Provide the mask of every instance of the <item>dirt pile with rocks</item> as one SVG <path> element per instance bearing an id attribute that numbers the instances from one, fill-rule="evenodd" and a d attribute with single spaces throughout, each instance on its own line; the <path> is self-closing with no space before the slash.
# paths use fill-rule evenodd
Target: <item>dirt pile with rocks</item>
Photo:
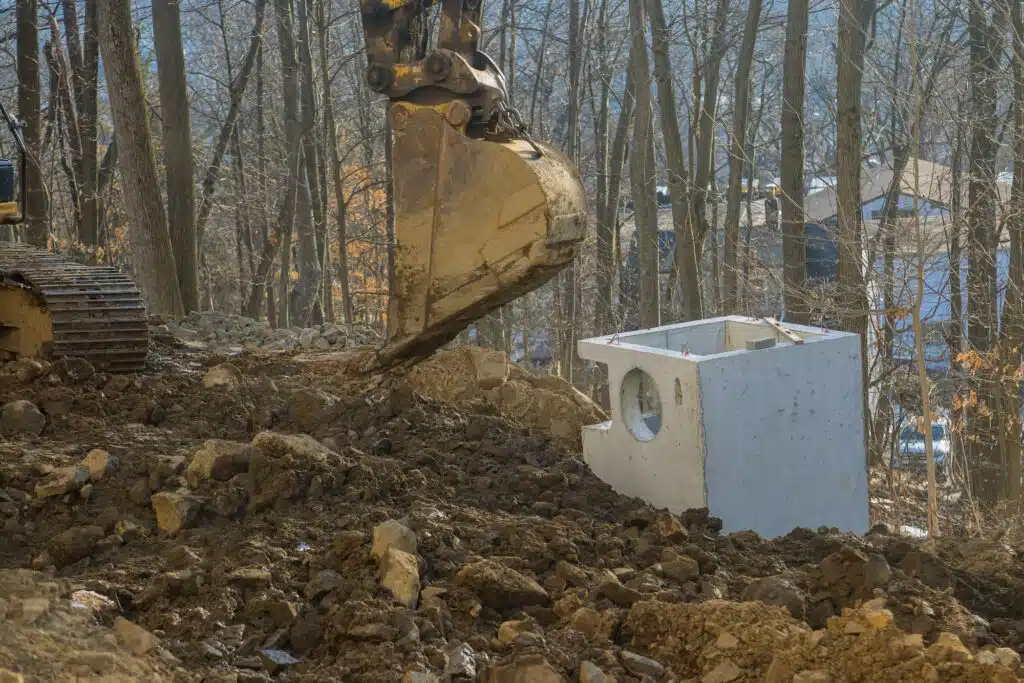
<path id="1" fill-rule="evenodd" d="M 60 680 L 39 666 L 49 651 L 82 652 L 107 680 L 181 680 L 225 683 L 342 681 L 631 682 L 1015 681 L 1023 674 L 1017 654 L 1024 646 L 1024 569 L 1015 548 L 988 541 L 923 543 L 890 534 L 882 527 L 861 538 L 826 529 L 800 530 L 770 541 L 749 532 L 721 534 L 721 522 L 700 509 L 677 516 L 616 494 L 591 474 L 567 440 L 527 419 L 511 419 L 486 393 L 514 382 L 544 392 L 512 366 L 501 380 L 501 362 L 472 364 L 477 352 L 454 352 L 431 374 L 428 363 L 407 374 L 363 375 L 366 349 L 301 355 L 255 351 L 229 356 L 157 346 L 161 371 L 132 377 L 106 376 L 77 361 L 9 363 L 0 373 L 0 613 L 25 615 L 20 585 L 45 596 L 49 622 L 17 623 L 0 637 L 0 680 Z M 51 624 L 45 651 L 17 646 L 38 637 L 39 624 Z M 53 665 L 85 672 L 70 653 Z M 473 367 L 459 380 L 451 366 Z"/>

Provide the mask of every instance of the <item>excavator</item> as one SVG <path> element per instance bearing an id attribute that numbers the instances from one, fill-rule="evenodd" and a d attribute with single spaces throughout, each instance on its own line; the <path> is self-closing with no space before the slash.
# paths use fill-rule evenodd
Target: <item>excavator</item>
<path id="1" fill-rule="evenodd" d="M 394 217 L 394 247 L 387 335 L 370 368 L 379 369 L 421 361 L 491 311 L 544 284 L 573 260 L 586 231 L 586 199 L 578 170 L 556 149 L 532 138 L 519 113 L 510 105 L 503 72 L 480 48 L 482 0 L 360 0 L 367 59 L 366 82 L 373 91 L 389 99 Z M 144 368 L 148 341 L 146 310 L 141 295 L 128 276 L 112 268 L 74 264 L 45 251 L 10 243 L 0 243 L 0 349 L 17 355 L 84 357 L 108 372 L 135 372 Z M 15 197 L 13 164 L 0 160 L 0 224 L 18 224 L 24 220 Z M 25 196 L 25 148 L 18 123 L 0 106 L 21 154 L 21 197 Z"/>

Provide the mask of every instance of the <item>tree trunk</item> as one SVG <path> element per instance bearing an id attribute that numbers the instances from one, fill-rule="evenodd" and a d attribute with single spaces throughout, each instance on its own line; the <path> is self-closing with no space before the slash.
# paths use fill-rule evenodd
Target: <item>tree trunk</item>
<path id="1" fill-rule="evenodd" d="M 321 209 L 320 188 L 314 136 L 315 130 L 315 103 L 307 0 L 297 0 L 299 40 L 298 44 L 301 108 L 302 141 L 304 167 L 300 173 L 299 199 L 296 228 L 299 250 L 299 295 L 301 323 L 305 328 L 323 319 L 320 291 L 322 280 L 322 253 L 318 245 L 317 233 L 324 224 Z"/>
<path id="2" fill-rule="evenodd" d="M 79 78 L 80 88 L 78 95 L 78 113 L 82 151 L 78 183 L 81 194 L 81 213 L 80 240 L 88 246 L 99 246 L 100 206 L 98 179 L 98 99 L 99 51 L 97 18 L 98 0 L 85 0 L 85 24 L 82 72 Z"/>
<path id="3" fill-rule="evenodd" d="M 99 31 L 105 75 L 114 125 L 118 141 L 121 176 L 128 180 L 122 184 L 122 193 L 130 224 L 129 241 L 137 284 L 145 297 L 151 313 L 181 316 L 184 312 L 170 236 L 167 225 L 150 135 L 148 115 L 137 54 L 129 0 L 99 0 Z"/>
<path id="4" fill-rule="evenodd" d="M 199 309 L 198 257 L 190 117 L 178 0 L 152 0 L 154 43 L 157 60 L 167 191 L 167 213 L 183 306 L 186 313 Z"/>
<path id="5" fill-rule="evenodd" d="M 694 278 L 700 282 L 700 266 L 705 240 L 709 232 L 718 230 L 709 218 L 708 198 L 713 185 L 715 136 L 721 64 L 725 51 L 726 25 L 729 9 L 728 0 L 718 0 L 709 49 L 703 68 L 704 78 L 703 92 L 697 107 L 697 133 L 696 159 L 692 192 L 692 211 L 696 235 L 693 250 L 697 270 L 691 274 L 679 269 L 680 285 L 689 289 L 694 284 L 686 278 Z"/>
<path id="6" fill-rule="evenodd" d="M 783 104 L 781 122 L 781 170 L 782 196 L 779 201 L 783 236 L 784 306 L 787 321 L 799 324 L 808 324 L 809 316 L 805 294 L 806 282 L 806 240 L 804 212 L 804 161 L 803 122 L 807 34 L 809 9 L 808 0 L 791 0 L 788 5 L 783 82 Z"/>
<path id="7" fill-rule="evenodd" d="M 26 147 L 26 195 L 20 198 L 27 228 L 25 237 L 30 244 L 46 249 L 49 235 L 48 218 L 48 198 L 41 167 L 40 149 L 41 133 L 40 102 L 41 83 L 40 78 L 38 22 L 38 0 L 16 0 L 17 71 L 18 75 L 18 116 L 24 123 L 23 134 Z"/>
<path id="8" fill-rule="evenodd" d="M 762 0 L 750 0 L 749 4 L 735 77 L 734 94 L 734 117 L 730 150 L 730 167 L 725 228 L 723 295 L 723 313 L 734 314 L 738 309 L 738 259 L 740 210 L 743 172 L 746 166 L 746 136 L 748 127 L 750 76 L 761 12 Z M 753 193 L 752 182 L 747 189 L 748 195 Z"/>
<path id="9" fill-rule="evenodd" d="M 630 0 L 631 58 L 636 95 L 634 131 L 632 149 L 630 155 L 630 170 L 639 262 L 639 323 L 642 328 L 656 327 L 659 323 L 660 303 L 660 276 L 654 158 L 649 151 L 653 145 L 653 109 L 651 99 L 650 74 L 645 33 L 645 14 L 643 0 Z"/>
<path id="10" fill-rule="evenodd" d="M 669 191 L 671 198 L 675 248 L 676 287 L 683 321 L 695 320 L 704 316 L 700 284 L 701 237 L 698 232 L 691 208 L 689 192 L 689 174 L 686 166 L 672 78 L 674 71 L 670 61 L 669 46 L 670 35 L 666 23 L 662 0 L 646 0 L 652 36 L 652 51 L 654 66 L 654 77 L 657 85 L 659 112 L 667 162 L 666 168 Z M 638 98 L 643 96 L 643 92 L 638 92 Z M 635 37 L 632 49 L 636 49 Z"/>
<path id="11" fill-rule="evenodd" d="M 998 126 L 997 101 L 997 85 L 1001 77 L 999 59 L 1002 49 L 1002 30 L 995 19 L 990 20 L 987 8 L 991 4 L 980 1 L 969 4 L 968 25 L 970 52 L 970 85 L 972 106 L 970 130 L 968 201 L 968 339 L 973 349 L 982 355 L 992 350 L 995 332 L 996 234 L 996 208 L 998 200 L 996 181 L 996 156 L 1000 145 L 995 134 Z M 971 465 L 974 492 L 984 504 L 995 504 L 1004 489 L 1005 478 L 996 443 L 992 413 L 995 403 L 995 376 L 983 368 L 976 378 L 978 404 L 968 417 L 969 440 L 972 446 Z"/>
<path id="12" fill-rule="evenodd" d="M 278 217 L 278 230 L 281 237 L 281 264 L 279 290 L 277 301 L 279 327 L 288 327 L 290 318 L 289 308 L 290 300 L 291 248 L 292 234 L 296 219 L 296 204 L 300 175 L 302 150 L 300 113 L 298 109 L 299 99 L 298 66 L 296 58 L 290 0 L 275 0 L 275 6 L 282 73 L 282 91 L 287 152 L 288 176 L 285 188 L 285 194 Z"/>

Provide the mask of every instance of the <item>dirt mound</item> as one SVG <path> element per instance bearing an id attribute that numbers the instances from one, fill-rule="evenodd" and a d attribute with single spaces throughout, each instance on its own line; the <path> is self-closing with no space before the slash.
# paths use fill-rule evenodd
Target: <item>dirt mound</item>
<path id="1" fill-rule="evenodd" d="M 561 377 L 546 375 L 536 375 L 510 362 L 504 352 L 472 347 L 461 347 L 454 350 L 441 351 L 425 362 L 412 369 L 409 374 L 410 384 L 423 395 L 445 402 L 457 404 L 481 400 L 494 407 L 504 416 L 519 422 L 536 433 L 548 436 L 570 447 L 579 448 L 581 427 L 609 419 L 600 407 Z"/>
<path id="2" fill-rule="evenodd" d="M 68 651 L 108 637 L 115 616 L 130 621 L 160 641 L 140 661 L 165 678 L 178 668 L 199 681 L 246 683 L 261 681 L 588 681 L 697 680 L 703 683 L 764 680 L 790 681 L 1014 681 L 1012 651 L 1022 647 L 1024 581 L 1013 549 L 951 541 L 930 545 L 881 533 L 858 538 L 821 528 L 767 541 L 750 532 L 721 535 L 721 522 L 700 509 L 677 516 L 616 494 L 589 472 L 576 450 L 547 427 L 511 417 L 489 394 L 520 385 L 576 403 L 567 392 L 474 349 L 448 353 L 410 372 L 365 377 L 359 371 L 369 351 L 357 349 L 302 356 L 257 351 L 230 356 L 161 349 L 160 372 L 124 378 L 13 363 L 0 372 L 0 406 L 27 401 L 0 414 L 0 566 L 46 572 L 68 591 L 91 591 L 109 611 L 90 632 L 66 628 Z M 0 662 L 30 680 L 51 680 L 25 662 Z"/>
<path id="3" fill-rule="evenodd" d="M 154 635 L 116 615 L 116 603 L 99 594 L 80 590 L 72 593 L 64 582 L 49 580 L 40 573 L 24 570 L 0 570 L 0 617 L 4 626 L 0 631 L 0 681 L 11 683 L 23 681 L 49 681 L 55 683 L 76 683 L 88 681 L 111 683 L 155 683 L 189 680 L 189 675 L 178 667 L 176 659 L 163 647 Z"/>

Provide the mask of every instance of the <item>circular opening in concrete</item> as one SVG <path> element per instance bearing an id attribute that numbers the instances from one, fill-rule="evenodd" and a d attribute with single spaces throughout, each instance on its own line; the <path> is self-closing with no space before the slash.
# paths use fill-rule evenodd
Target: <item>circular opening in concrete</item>
<path id="1" fill-rule="evenodd" d="M 626 373 L 621 385 L 620 396 L 622 414 L 626 427 L 637 440 L 645 442 L 653 439 L 660 430 L 662 419 L 662 411 L 660 397 L 654 380 L 645 372 L 637 367 Z"/>

